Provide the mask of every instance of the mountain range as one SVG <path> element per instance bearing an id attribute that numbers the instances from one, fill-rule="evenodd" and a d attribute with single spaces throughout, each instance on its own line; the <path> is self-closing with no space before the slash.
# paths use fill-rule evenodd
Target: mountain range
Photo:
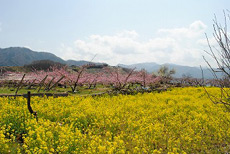
<path id="1" fill-rule="evenodd" d="M 50 60 L 61 63 L 65 63 L 66 62 L 62 59 L 51 53 L 45 52 L 36 52 L 31 50 L 27 48 L 21 47 L 9 47 L 11 48 L 6 48 L 0 49 L 0 66 L 21 66 L 32 63 L 33 61 L 42 60 Z"/>
<path id="2" fill-rule="evenodd" d="M 103 63 L 95 63 L 87 61 L 82 60 L 78 61 L 72 60 L 68 60 L 66 61 L 59 57 L 51 53 L 47 52 L 41 52 L 33 51 L 27 48 L 23 47 L 10 47 L 8 48 L 0 48 L 0 66 L 23 66 L 31 63 L 35 61 L 42 60 L 50 60 L 56 62 L 63 63 L 61 64 L 66 64 L 70 66 L 72 65 L 79 66 L 91 63 L 98 65 Z"/>
<path id="3" fill-rule="evenodd" d="M 162 65 L 153 62 L 149 62 L 147 63 L 139 63 L 130 65 L 118 64 L 118 66 L 125 68 L 136 68 L 136 70 L 138 70 L 145 69 L 147 72 L 152 73 L 157 73 L 158 70 L 163 66 L 165 66 L 169 68 L 169 69 L 173 69 L 177 72 L 172 76 L 179 78 L 183 76 L 189 76 L 195 78 L 202 78 L 202 71 L 200 67 L 194 67 L 178 65 L 174 64 L 170 64 L 166 63 L 167 64 L 160 64 Z M 203 68 L 202 67 L 203 71 L 204 78 L 209 79 L 213 78 L 213 74 L 211 72 L 208 68 Z M 221 74 L 217 74 L 219 78 L 220 76 L 221 78 Z"/>
<path id="4" fill-rule="evenodd" d="M 23 66 L 39 60 L 50 60 L 56 62 L 57 62 L 71 66 L 72 65 L 79 66 L 84 65 L 90 63 L 92 63 L 96 65 L 104 64 L 106 63 L 95 63 L 87 61 L 82 60 L 78 61 L 74 60 L 68 60 L 66 61 L 59 57 L 51 53 L 47 52 L 41 52 L 33 51 L 27 48 L 23 47 L 10 47 L 8 48 L 0 48 L 0 66 Z M 201 69 L 198 67 L 194 67 L 186 66 L 171 64 L 163 64 L 161 65 L 153 62 L 150 62 L 146 63 L 140 63 L 129 65 L 122 64 L 118 64 L 117 66 L 127 68 L 136 68 L 136 70 L 139 70 L 144 69 L 149 72 L 151 73 L 153 72 L 157 72 L 158 69 L 163 66 L 167 66 L 170 69 L 175 69 L 176 71 L 176 75 L 175 73 L 174 77 L 181 77 L 184 75 L 190 76 L 196 78 L 202 78 L 202 76 Z M 205 79 L 206 78 L 213 78 L 213 76 L 211 72 L 206 68 L 203 69 Z"/>

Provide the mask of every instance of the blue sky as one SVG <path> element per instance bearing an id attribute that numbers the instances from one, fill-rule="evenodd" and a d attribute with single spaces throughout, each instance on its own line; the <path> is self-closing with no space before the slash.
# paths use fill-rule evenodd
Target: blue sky
<path id="1" fill-rule="evenodd" d="M 37 51 L 47 51 L 56 54 L 64 59 L 85 60 L 89 60 L 97 54 L 94 61 L 105 62 L 114 65 L 119 63 L 128 64 L 144 62 L 173 63 L 183 65 L 195 66 L 204 65 L 202 57 L 205 54 L 203 50 L 207 48 L 204 33 L 208 33 L 211 41 L 213 40 L 212 35 L 212 22 L 215 13 L 221 23 L 223 20 L 223 10 L 230 6 L 230 0 L 137 0 L 69 0 L 65 1 L 61 0 L 0 0 L 0 48 L 15 46 L 27 47 Z"/>

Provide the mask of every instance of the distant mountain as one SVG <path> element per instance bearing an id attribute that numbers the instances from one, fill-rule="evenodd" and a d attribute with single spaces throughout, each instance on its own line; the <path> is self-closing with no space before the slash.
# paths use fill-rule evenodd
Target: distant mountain
<path id="1" fill-rule="evenodd" d="M 90 62 L 82 60 L 78 61 L 72 60 L 68 60 L 67 59 L 66 64 L 70 66 L 72 65 L 79 66 L 85 65 L 90 63 Z"/>
<path id="2" fill-rule="evenodd" d="M 186 66 L 171 64 L 162 64 L 162 65 L 152 62 L 154 63 L 148 62 L 150 63 L 139 63 L 130 65 L 118 64 L 118 66 L 126 68 L 136 68 L 138 70 L 144 69 L 150 73 L 155 72 L 157 72 L 161 66 L 166 66 L 170 69 L 175 69 L 176 71 L 176 75 L 175 73 L 174 77 L 178 77 L 178 78 L 183 76 L 184 75 L 188 75 L 195 78 L 202 78 L 202 72 L 200 68 L 198 67 L 194 67 Z M 204 76 L 205 78 L 209 79 L 213 78 L 213 76 L 211 72 L 207 68 L 203 68 Z M 218 74 L 218 76 L 221 76 L 221 74 Z"/>
<path id="3" fill-rule="evenodd" d="M 148 62 L 144 63 L 140 63 L 128 65 L 122 64 L 120 64 L 116 65 L 121 67 L 128 68 L 136 68 L 136 70 L 139 70 L 144 69 L 149 72 L 151 73 L 154 72 L 160 68 L 160 65 L 154 62 Z"/>
<path id="4" fill-rule="evenodd" d="M 66 61 L 62 59 L 51 53 L 47 52 L 41 52 L 33 51 L 27 48 L 21 47 L 11 47 L 7 48 L 0 48 L 0 66 L 22 66 L 30 64 L 35 61 L 45 60 L 49 60 L 51 61 L 69 65 L 69 66 L 73 65 L 77 66 L 81 66 L 87 64 L 93 64 L 97 65 L 106 64 L 104 63 L 96 63 L 82 60 L 78 61 L 72 60 L 68 60 Z"/>
<path id="5" fill-rule="evenodd" d="M 72 60 L 68 60 L 67 59 L 66 64 L 70 66 L 75 65 L 76 66 L 80 66 L 88 64 L 101 65 L 108 65 L 105 63 L 91 62 L 83 60 L 78 61 Z"/>
<path id="6" fill-rule="evenodd" d="M 68 60 L 66 61 L 62 59 L 51 53 L 45 52 L 39 52 L 33 51 L 27 48 L 21 47 L 10 47 L 8 48 L 0 48 L 0 66 L 22 66 L 30 64 L 35 61 L 46 60 L 48 60 L 64 64 L 71 66 L 71 65 L 80 66 L 87 64 L 94 64 L 97 66 L 105 66 L 108 64 L 102 63 L 96 63 L 82 60 L 78 61 L 72 60 Z M 161 66 L 165 65 L 172 69 L 172 68 L 176 70 L 176 74 L 173 76 L 178 77 L 182 77 L 182 75 L 189 75 L 196 78 L 201 78 L 202 76 L 201 71 L 199 67 L 192 67 L 179 65 L 171 64 L 166 64 L 160 65 L 156 63 L 152 62 L 150 63 L 141 63 L 130 65 L 119 64 L 118 66 L 126 68 L 135 68 L 138 70 L 144 69 L 151 73 L 153 72 L 157 72 L 157 71 Z M 205 78 L 213 78 L 213 77 L 210 71 L 206 68 L 202 70 L 204 70 L 204 74 Z"/>
<path id="7" fill-rule="evenodd" d="M 33 61 L 44 60 L 50 60 L 56 62 L 63 63 L 64 65 L 65 61 L 64 60 L 51 53 L 45 52 L 36 52 L 31 50 L 27 48 L 19 47 L 9 47 L 11 48 L 7 48 L 1 49 L 0 47 L 0 66 L 21 66 L 32 63 Z"/>

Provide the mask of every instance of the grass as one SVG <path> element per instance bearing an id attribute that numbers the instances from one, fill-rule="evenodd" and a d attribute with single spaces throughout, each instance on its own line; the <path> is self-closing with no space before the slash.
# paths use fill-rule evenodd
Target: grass
<path id="1" fill-rule="evenodd" d="M 70 87 L 64 88 L 60 87 L 56 87 L 50 90 L 51 91 L 46 91 L 42 88 L 39 93 L 69 93 L 71 95 L 88 95 L 98 93 L 106 92 L 106 91 L 110 89 L 102 86 L 103 85 L 98 85 L 97 87 L 92 89 L 88 89 L 88 88 L 84 86 L 82 87 L 78 87 L 78 89 L 77 91 L 73 93 Z M 15 94 L 17 88 L 9 87 L 0 87 L 0 95 L 3 94 Z M 36 89 L 36 87 L 29 89 L 27 87 L 23 87 L 19 89 L 17 94 L 26 94 L 29 90 L 32 93 L 38 93 L 38 86 Z"/>

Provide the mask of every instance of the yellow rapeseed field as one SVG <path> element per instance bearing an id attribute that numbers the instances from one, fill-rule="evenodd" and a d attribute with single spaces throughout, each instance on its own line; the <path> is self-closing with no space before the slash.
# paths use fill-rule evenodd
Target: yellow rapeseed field
<path id="1" fill-rule="evenodd" d="M 38 115 L 38 122 L 29 112 L 27 108 L 26 99 L 22 98 L 0 98 L 0 153 L 84 153 L 167 153 L 226 153 L 230 151 L 230 114 L 223 105 L 216 105 L 211 102 L 202 88 L 177 88 L 161 93 L 150 93 L 127 96 L 122 95 L 116 96 L 90 97 L 77 97 L 71 96 L 64 98 L 45 98 L 33 97 L 31 101 L 33 110 L 37 111 Z M 219 88 L 208 88 L 209 92 L 217 96 L 219 93 Z"/>

